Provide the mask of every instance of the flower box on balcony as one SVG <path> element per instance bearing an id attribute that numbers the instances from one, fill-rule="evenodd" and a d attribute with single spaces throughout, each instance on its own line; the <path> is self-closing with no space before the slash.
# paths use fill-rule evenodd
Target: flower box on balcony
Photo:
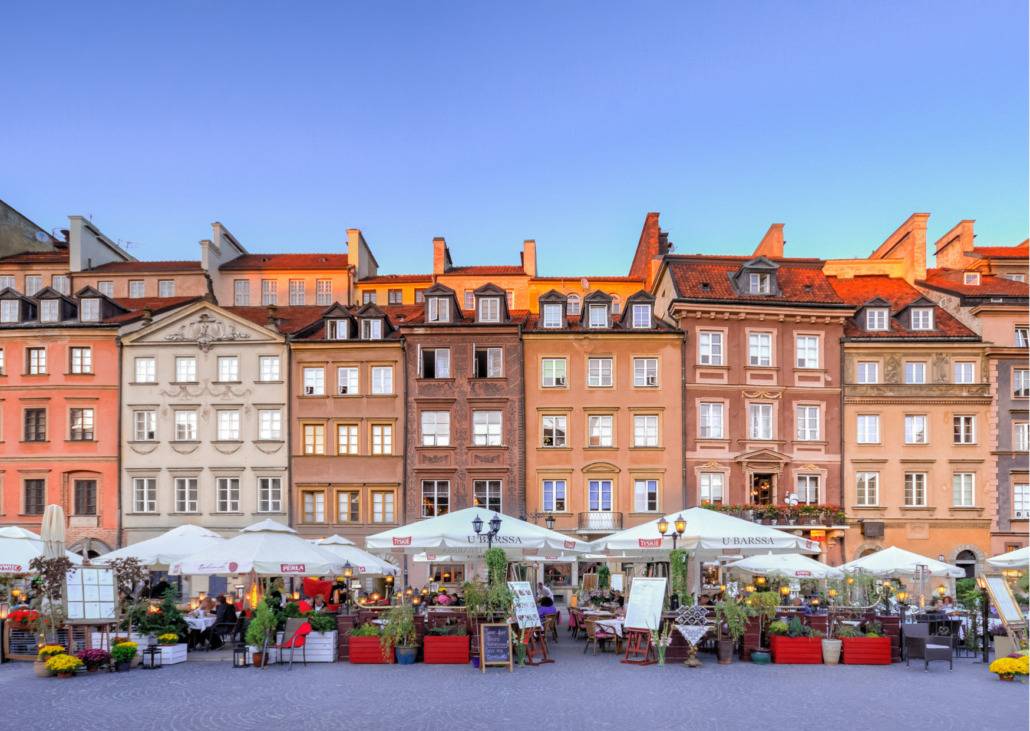
<path id="1" fill-rule="evenodd" d="M 790 637 L 779 635 L 773 635 L 770 640 L 770 646 L 774 663 L 779 664 L 822 664 L 822 649 L 821 638 L 815 637 Z"/>
<path id="2" fill-rule="evenodd" d="M 842 657 L 844 664 L 891 664 L 891 641 L 889 637 L 854 637 L 852 638 L 843 638 Z"/>
<path id="3" fill-rule="evenodd" d="M 468 664 L 470 660 L 470 647 L 468 635 L 456 636 L 425 635 L 423 644 L 424 656 L 424 662 L 428 664 Z"/>
<path id="4" fill-rule="evenodd" d="M 351 636 L 349 640 L 349 661 L 353 664 L 386 664 L 392 662 L 392 658 L 384 652 L 378 636 Z"/>

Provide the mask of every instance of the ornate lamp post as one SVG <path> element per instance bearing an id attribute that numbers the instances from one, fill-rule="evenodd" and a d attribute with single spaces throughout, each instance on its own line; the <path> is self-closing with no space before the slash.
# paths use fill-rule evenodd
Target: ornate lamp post
<path id="1" fill-rule="evenodd" d="M 488 549 L 492 549 L 492 541 L 498 535 L 502 520 L 496 512 L 489 522 L 489 530 L 486 534 L 488 542 Z M 477 515 L 472 522 L 473 530 L 477 535 L 481 535 L 484 525 L 482 519 Z"/>
<path id="2" fill-rule="evenodd" d="M 686 529 L 686 521 L 680 514 L 673 523 L 674 531 L 671 535 L 674 550 L 676 549 L 677 541 L 680 536 L 682 536 Z M 664 537 L 669 529 L 669 522 L 662 516 L 657 525 L 657 531 Z"/>

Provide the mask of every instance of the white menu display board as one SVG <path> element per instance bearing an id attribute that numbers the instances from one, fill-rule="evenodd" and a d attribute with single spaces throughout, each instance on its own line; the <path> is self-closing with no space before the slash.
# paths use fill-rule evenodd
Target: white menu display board
<path id="1" fill-rule="evenodd" d="M 1026 618 L 1022 613 L 1010 588 L 1004 576 L 984 576 L 991 600 L 1005 626 L 1014 625 L 1018 626 L 1026 623 Z"/>
<path id="2" fill-rule="evenodd" d="M 517 624 L 522 630 L 542 627 L 533 592 L 529 582 L 523 581 L 509 581 L 507 585 L 513 597 L 513 606 Z"/>
<path id="3" fill-rule="evenodd" d="M 625 629 L 646 629 L 655 632 L 659 631 L 664 602 L 667 577 L 634 577 L 631 586 L 624 624 Z"/>
<path id="4" fill-rule="evenodd" d="M 69 623 L 108 623 L 116 620 L 117 598 L 114 570 L 110 568 L 77 567 L 68 571 L 65 586 L 66 618 Z"/>

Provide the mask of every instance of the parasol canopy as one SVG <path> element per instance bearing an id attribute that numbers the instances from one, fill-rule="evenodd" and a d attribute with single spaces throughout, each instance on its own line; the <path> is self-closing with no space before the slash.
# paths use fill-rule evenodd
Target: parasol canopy
<path id="1" fill-rule="evenodd" d="M 827 565 L 803 555 L 795 553 L 776 554 L 769 553 L 751 556 L 727 564 L 727 567 L 753 574 L 802 579 L 840 579 L 844 577 L 844 573 L 838 568 Z"/>
<path id="2" fill-rule="evenodd" d="M 166 567 L 190 555 L 208 550 L 226 541 L 219 534 L 197 525 L 183 524 L 155 537 L 132 544 L 105 554 L 96 559 L 93 563 L 104 564 L 116 559 L 135 558 L 143 565 L 149 567 Z"/>
<path id="3" fill-rule="evenodd" d="M 58 558 L 65 554 L 65 518 L 63 508 L 55 504 L 48 504 L 45 509 L 41 526 L 41 538 L 43 542 L 44 554 L 47 558 Z"/>
<path id="4" fill-rule="evenodd" d="M 33 558 L 44 556 L 44 543 L 39 535 L 23 528 L 16 526 L 7 526 L 0 528 L 0 575 L 23 574 L 30 572 L 29 564 Z M 75 565 L 81 565 L 84 561 L 81 557 L 75 554 L 65 551 L 64 555 Z"/>
<path id="5" fill-rule="evenodd" d="M 1024 547 L 1010 552 L 989 558 L 985 561 L 990 567 L 1001 569 L 1018 569 L 1026 571 L 1030 562 L 1030 547 Z"/>
<path id="6" fill-rule="evenodd" d="M 891 546 L 844 564 L 838 568 L 847 573 L 863 572 L 880 577 L 912 577 L 918 575 L 920 566 L 926 566 L 930 576 L 939 577 L 964 578 L 966 573 L 963 569 L 895 546 Z"/>
<path id="7" fill-rule="evenodd" d="M 326 538 L 314 540 L 310 542 L 333 554 L 343 563 L 349 563 L 357 574 L 368 576 L 381 575 L 399 575 L 398 567 L 359 548 L 347 539 L 337 535 L 333 535 Z"/>

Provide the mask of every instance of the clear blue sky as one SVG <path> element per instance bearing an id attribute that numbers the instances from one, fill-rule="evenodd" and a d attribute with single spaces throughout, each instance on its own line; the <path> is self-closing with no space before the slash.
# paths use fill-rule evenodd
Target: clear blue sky
<path id="1" fill-rule="evenodd" d="M 0 196 L 45 227 L 61 227 L 69 214 L 86 214 L 140 258 L 195 258 L 213 220 L 224 222 L 252 251 L 312 251 L 344 246 L 346 227 L 364 228 L 385 273 L 430 269 L 432 236 L 446 235 L 456 263 L 514 263 L 523 238 L 537 238 L 542 269 L 548 274 L 625 273 L 646 211 L 657 209 L 679 252 L 750 252 L 770 222 L 785 222 L 790 255 L 865 256 L 912 211 L 930 211 L 931 241 L 961 218 L 976 218 L 979 244 L 1011 244 L 1025 238 L 1028 225 L 1027 9 L 1025 0 L 902 2 L 694 2 L 667 3 L 376 3 L 231 2 L 7 4 L 0 49 L 5 91 L 0 119 Z"/>

